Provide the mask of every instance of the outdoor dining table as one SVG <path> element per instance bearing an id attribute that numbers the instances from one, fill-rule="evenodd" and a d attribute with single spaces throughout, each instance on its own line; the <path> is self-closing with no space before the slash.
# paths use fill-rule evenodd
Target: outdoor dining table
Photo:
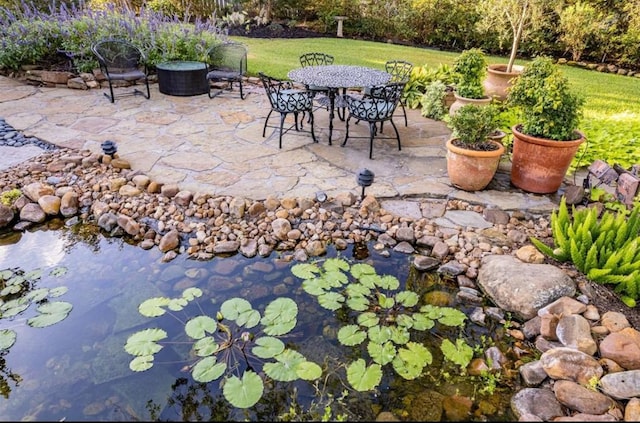
<path id="1" fill-rule="evenodd" d="M 358 88 L 374 86 L 386 84 L 392 76 L 388 73 L 378 69 L 363 66 L 345 65 L 322 65 L 303 67 L 292 70 L 288 73 L 288 78 L 296 82 L 307 85 L 323 86 L 328 88 L 329 110 L 329 144 L 331 145 L 333 126 L 333 122 L 336 99 L 341 88 L 344 95 L 349 88 Z"/>

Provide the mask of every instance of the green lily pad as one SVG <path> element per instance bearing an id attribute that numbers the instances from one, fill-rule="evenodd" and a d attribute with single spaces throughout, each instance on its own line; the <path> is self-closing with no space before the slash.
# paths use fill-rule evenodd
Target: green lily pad
<path id="1" fill-rule="evenodd" d="M 137 332 L 128 337 L 125 347 L 125 351 L 132 355 L 139 356 L 151 355 L 160 351 L 163 347 L 156 342 L 167 338 L 167 334 L 164 330 L 156 328 L 151 329 L 145 329 Z"/>
<path id="2" fill-rule="evenodd" d="M 208 316 L 198 316 L 191 319 L 186 323 L 185 327 L 185 331 L 188 336 L 194 339 L 200 339 L 206 336 L 207 333 L 215 333 L 217 326 L 217 322 L 212 318 Z"/>
<path id="3" fill-rule="evenodd" d="M 401 291 L 395 295 L 396 302 L 406 307 L 412 307 L 416 305 L 419 301 L 419 297 L 417 293 L 410 291 Z"/>
<path id="4" fill-rule="evenodd" d="M 378 324 L 380 320 L 378 316 L 375 313 L 371 312 L 366 312 L 360 314 L 357 319 L 357 323 L 362 326 L 368 327 L 372 327 Z"/>
<path id="5" fill-rule="evenodd" d="M 440 347 L 445 358 L 463 368 L 467 367 L 473 357 L 473 350 L 462 338 L 458 338 L 455 344 L 448 339 L 444 339 Z"/>
<path id="6" fill-rule="evenodd" d="M 304 280 L 314 278 L 320 271 L 319 267 L 315 264 L 309 263 L 299 263 L 291 267 L 292 274 L 297 277 Z"/>
<path id="7" fill-rule="evenodd" d="M 356 297 L 350 297 L 346 300 L 346 304 L 351 310 L 358 311 L 364 311 L 368 309 L 370 305 L 370 300 L 363 296 L 358 296 Z"/>
<path id="8" fill-rule="evenodd" d="M 296 369 L 296 372 L 299 378 L 305 380 L 316 380 L 322 376 L 322 369 L 317 363 L 306 361 L 299 364 Z"/>
<path id="9" fill-rule="evenodd" d="M 369 342 L 367 346 L 367 350 L 369 354 L 374 361 L 382 366 L 391 362 L 395 358 L 397 351 L 393 343 L 389 341 L 382 344 L 373 342 Z"/>
<path id="10" fill-rule="evenodd" d="M 328 309 L 334 311 L 340 309 L 345 300 L 344 296 L 336 292 L 326 292 L 318 297 L 318 302 L 323 308 Z"/>
<path id="11" fill-rule="evenodd" d="M 348 366 L 347 371 L 347 379 L 351 386 L 357 391 L 363 392 L 371 390 L 380 384 L 382 377 L 382 372 L 380 364 L 375 363 L 367 367 L 365 361 L 362 359 L 357 359 Z"/>
<path id="12" fill-rule="evenodd" d="M 0 332 L 0 352 L 9 349 L 15 343 L 17 336 L 16 332 L 12 330 L 8 329 L 2 329 Z"/>
<path id="13" fill-rule="evenodd" d="M 263 394 L 264 386 L 262 379 L 254 372 L 250 371 L 246 371 L 241 379 L 235 376 L 231 377 L 225 381 L 223 389 L 223 396 L 234 406 L 243 409 L 248 408 L 254 405 L 259 401 Z"/>
<path id="14" fill-rule="evenodd" d="M 132 371 L 138 372 L 145 371 L 153 367 L 154 359 L 154 355 L 146 355 L 142 356 L 138 356 L 131 360 L 129 367 Z"/>
<path id="15" fill-rule="evenodd" d="M 202 290 L 198 288 L 194 287 L 190 287 L 190 288 L 185 289 L 182 294 L 182 297 L 186 299 L 187 301 L 191 301 L 202 296 L 203 294 Z"/>
<path id="16" fill-rule="evenodd" d="M 260 337 L 255 340 L 256 345 L 252 349 L 252 353 L 258 357 L 264 359 L 271 358 L 283 352 L 285 348 L 285 344 L 281 340 L 274 337 Z"/>
<path id="17" fill-rule="evenodd" d="M 262 370 L 270 377 L 275 380 L 280 381 L 287 382 L 299 379 L 296 370 L 298 365 L 306 361 L 305 357 L 298 352 L 290 349 L 285 349 L 283 352 L 274 357 L 278 361 L 274 362 L 265 363 Z"/>
<path id="18" fill-rule="evenodd" d="M 221 377 L 227 369 L 227 365 L 223 362 L 217 363 L 217 360 L 215 356 L 210 356 L 202 359 L 192 368 L 192 376 L 197 382 L 208 383 Z"/>
<path id="19" fill-rule="evenodd" d="M 266 326 L 291 321 L 296 319 L 298 314 L 298 307 L 295 301 L 290 298 L 284 297 L 276 299 L 269 303 L 265 309 L 263 318 L 262 319 L 262 324 Z"/>
<path id="20" fill-rule="evenodd" d="M 220 308 L 220 311 L 223 315 L 225 319 L 234 320 L 238 317 L 238 315 L 244 312 L 252 309 L 250 302 L 242 298 L 236 298 L 229 299 L 223 302 Z"/>
<path id="21" fill-rule="evenodd" d="M 381 277 L 377 283 L 377 284 L 380 288 L 390 290 L 397 290 L 400 284 L 399 280 L 394 276 L 388 275 L 386 275 Z"/>
<path id="22" fill-rule="evenodd" d="M 324 261 L 323 268 L 326 272 L 335 271 L 348 271 L 350 267 L 348 262 L 346 260 L 339 258 L 330 258 Z"/>
<path id="23" fill-rule="evenodd" d="M 213 337 L 209 337 L 205 336 L 194 343 L 193 348 L 196 355 L 200 357 L 204 357 L 212 355 L 218 351 L 219 346 Z"/>
<path id="24" fill-rule="evenodd" d="M 260 314 L 257 310 L 248 310 L 239 314 L 238 318 L 235 321 L 238 326 L 243 326 L 247 328 L 252 328 L 256 326 L 260 323 L 261 318 Z"/>
<path id="25" fill-rule="evenodd" d="M 166 312 L 163 307 L 169 306 L 170 299 L 166 297 L 153 297 L 155 298 L 150 298 L 144 301 L 139 305 L 138 310 L 140 314 L 146 317 L 157 317 L 162 315 Z"/>
<path id="26" fill-rule="evenodd" d="M 364 331 L 361 330 L 359 326 L 355 325 L 347 325 L 340 328 L 338 332 L 338 341 L 342 344 L 348 346 L 352 346 L 357 345 L 361 343 L 366 339 L 367 335 Z"/>
<path id="27" fill-rule="evenodd" d="M 180 311 L 184 309 L 188 304 L 188 303 L 187 299 L 180 297 L 182 298 L 174 298 L 170 300 L 168 305 L 167 306 L 168 309 L 172 311 Z"/>

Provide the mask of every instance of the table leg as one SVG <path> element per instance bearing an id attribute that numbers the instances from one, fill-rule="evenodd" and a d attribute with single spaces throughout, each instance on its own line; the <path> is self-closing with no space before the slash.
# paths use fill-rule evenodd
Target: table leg
<path id="1" fill-rule="evenodd" d="M 345 115 L 345 108 L 343 107 L 338 107 L 338 117 L 339 117 L 341 121 L 345 121 L 346 116 Z M 343 98 L 346 94 L 346 88 L 343 88 L 342 94 Z M 345 102 L 341 103 L 344 104 L 344 103 Z"/>
<path id="2" fill-rule="evenodd" d="M 335 97 L 337 90 L 338 89 L 330 89 L 328 93 L 329 95 L 329 100 L 330 104 L 329 111 L 329 145 L 332 145 L 332 137 L 333 123 L 334 113 L 335 101 Z"/>

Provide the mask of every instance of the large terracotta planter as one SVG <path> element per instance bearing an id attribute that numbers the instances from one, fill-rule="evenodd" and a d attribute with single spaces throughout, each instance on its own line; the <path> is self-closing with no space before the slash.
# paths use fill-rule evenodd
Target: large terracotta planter
<path id="1" fill-rule="evenodd" d="M 511 81 L 520 75 L 524 69 L 524 67 L 519 65 L 514 65 L 511 72 L 506 72 L 507 64 L 490 64 L 487 69 L 487 75 L 483 83 L 484 88 L 487 95 L 498 100 L 502 101 L 506 100 L 508 92 L 507 89 L 511 85 Z"/>
<path id="2" fill-rule="evenodd" d="M 576 130 L 579 139 L 568 141 L 557 141 L 534 137 L 519 132 L 520 125 L 516 125 L 512 127 L 513 136 L 512 155 L 511 182 L 516 187 L 528 192 L 543 194 L 553 193 L 558 190 L 575 155 L 580 145 L 585 141 L 584 134 Z"/>
<path id="3" fill-rule="evenodd" d="M 459 96 L 458 94 L 454 92 L 455 101 L 451 105 L 449 109 L 449 115 L 454 115 L 457 111 L 457 110 L 465 105 L 470 104 L 475 104 L 479 106 L 487 105 L 492 102 L 492 98 L 487 96 L 481 99 L 473 99 Z"/>
<path id="4" fill-rule="evenodd" d="M 450 181 L 453 186 L 466 191 L 476 191 L 484 189 L 492 180 L 497 170 L 501 157 L 505 150 L 504 146 L 498 142 L 490 141 L 499 148 L 492 151 L 478 151 L 461 148 L 453 145 L 453 139 L 449 139 L 446 144 L 447 150 L 447 170 Z"/>

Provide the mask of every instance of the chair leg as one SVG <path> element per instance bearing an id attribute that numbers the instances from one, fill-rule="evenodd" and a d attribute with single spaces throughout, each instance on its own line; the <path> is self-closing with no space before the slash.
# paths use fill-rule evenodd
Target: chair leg
<path id="1" fill-rule="evenodd" d="M 282 146 L 282 139 L 283 127 L 286 116 L 286 113 L 281 113 L 280 121 L 279 142 L 279 148 L 283 147 Z"/>
<path id="2" fill-rule="evenodd" d="M 240 97 L 243 101 L 245 98 L 245 94 L 244 96 L 243 90 L 242 79 L 240 79 L 239 81 L 239 85 Z"/>
<path id="3" fill-rule="evenodd" d="M 265 120 L 265 122 L 263 128 L 263 138 L 265 137 L 267 124 L 272 112 L 273 112 L 273 109 L 271 109 L 268 114 Z"/>
<path id="4" fill-rule="evenodd" d="M 373 145 L 374 138 L 376 131 L 377 131 L 375 122 L 369 122 L 370 136 L 370 150 L 369 159 L 372 159 Z"/>
<path id="5" fill-rule="evenodd" d="M 341 145 L 343 148 L 346 144 L 349 136 L 349 124 L 351 117 L 352 116 L 349 116 L 346 121 L 346 125 L 345 136 L 343 143 Z"/>
<path id="6" fill-rule="evenodd" d="M 314 129 L 314 118 L 312 110 L 310 110 L 309 113 L 309 120 L 312 138 L 315 144 L 316 143 L 318 142 L 315 136 Z"/>
<path id="7" fill-rule="evenodd" d="M 390 121 L 394 130 L 396 134 L 398 145 L 398 150 L 401 151 L 401 145 L 399 133 L 395 124 L 392 119 Z"/>
<path id="8" fill-rule="evenodd" d="M 146 99 L 150 99 L 150 91 L 149 82 L 148 78 L 145 78 L 146 91 L 147 91 Z"/>
<path id="9" fill-rule="evenodd" d="M 110 99 L 111 103 L 114 103 L 115 99 L 115 98 L 111 81 L 109 78 L 108 83 L 109 83 L 110 97 L 105 93 L 103 93 L 106 97 Z"/>
<path id="10" fill-rule="evenodd" d="M 405 126 L 408 126 L 408 123 L 406 110 L 404 105 L 401 101 L 400 104 L 402 108 L 403 114 L 404 116 Z"/>

